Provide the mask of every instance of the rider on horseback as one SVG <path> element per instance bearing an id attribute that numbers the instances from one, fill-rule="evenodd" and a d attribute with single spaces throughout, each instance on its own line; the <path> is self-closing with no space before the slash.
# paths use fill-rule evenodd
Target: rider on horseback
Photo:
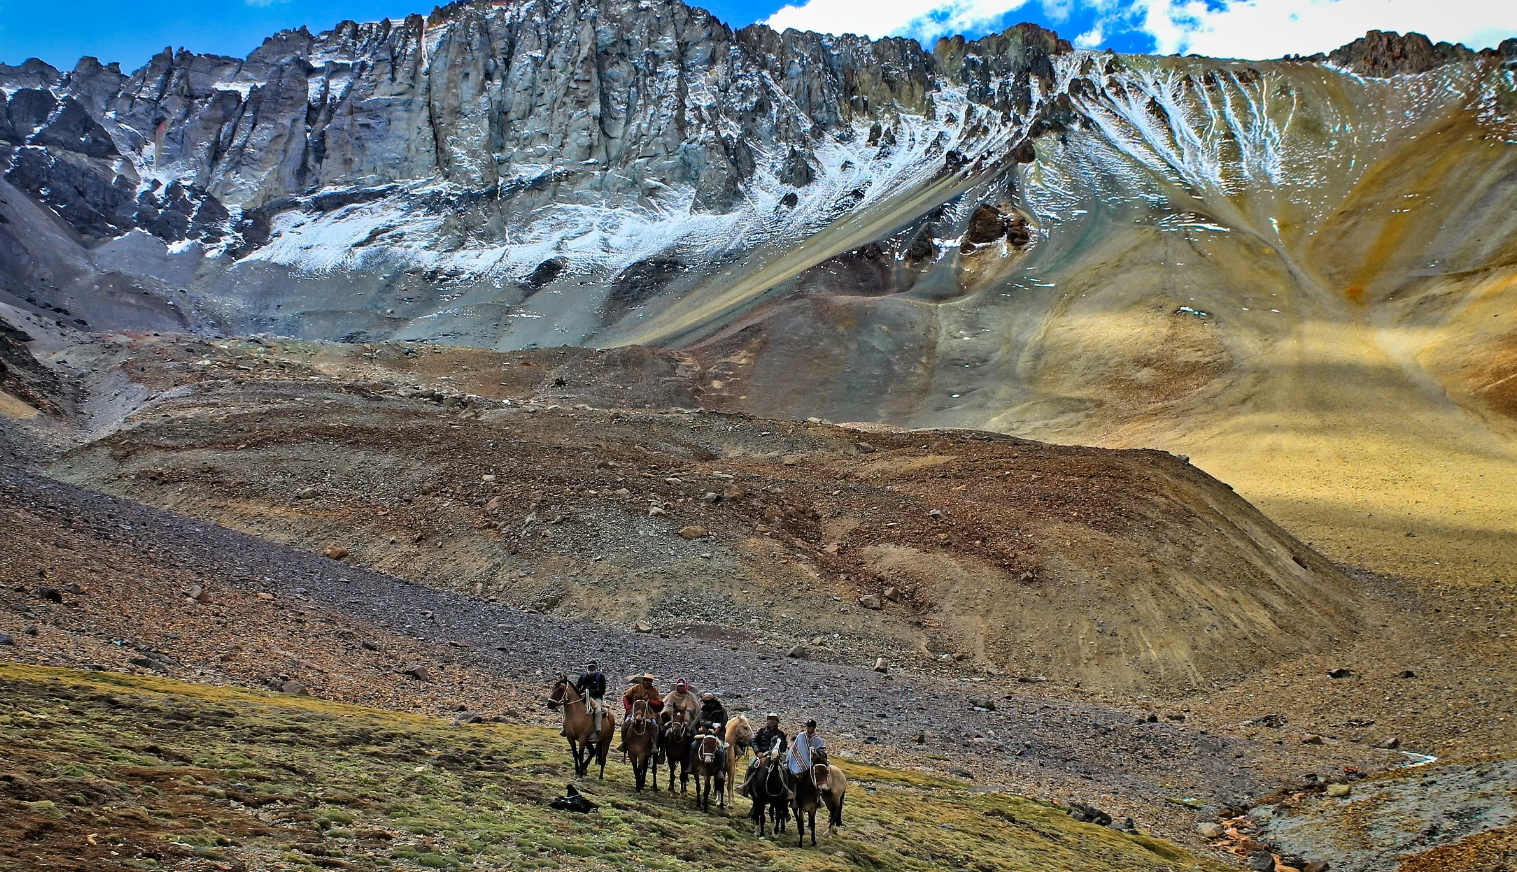
<path id="1" fill-rule="evenodd" d="M 740 793 L 745 796 L 749 795 L 753 779 L 765 763 L 766 758 L 777 749 L 781 760 L 783 761 L 787 744 L 787 736 L 779 725 L 779 715 L 775 712 L 770 712 L 766 715 L 765 724 L 754 736 L 753 743 L 755 755 L 749 766 Z"/>
<path id="2" fill-rule="evenodd" d="M 728 715 L 722 702 L 713 693 L 707 692 L 702 694 L 701 709 L 698 716 L 698 722 L 710 725 L 712 732 L 719 737 L 724 736 Z"/>
<path id="3" fill-rule="evenodd" d="M 809 770 L 818 756 L 826 757 L 826 743 L 816 732 L 817 724 L 815 720 L 808 720 L 804 732 L 798 734 L 791 744 L 789 758 L 789 770 L 794 777 Z"/>
<path id="4" fill-rule="evenodd" d="M 700 707 L 700 702 L 685 678 L 681 677 L 676 680 L 674 689 L 664 697 L 665 709 L 673 716 L 681 717 L 685 723 L 692 725 L 696 722 Z"/>
<path id="5" fill-rule="evenodd" d="M 646 672 L 624 692 L 623 701 L 624 707 L 623 736 L 632 719 L 634 706 L 639 701 L 645 702 L 646 710 L 650 716 L 656 716 L 663 707 L 663 702 L 654 684 L 654 675 Z M 617 750 L 625 752 L 625 737 L 623 743 Z"/>
<path id="6" fill-rule="evenodd" d="M 592 660 L 587 665 L 586 671 L 579 676 L 574 685 L 575 691 L 583 695 L 587 700 L 587 706 L 594 716 L 594 727 L 597 732 L 601 729 L 604 707 L 603 699 L 607 685 L 604 674 L 599 670 L 596 662 Z"/>

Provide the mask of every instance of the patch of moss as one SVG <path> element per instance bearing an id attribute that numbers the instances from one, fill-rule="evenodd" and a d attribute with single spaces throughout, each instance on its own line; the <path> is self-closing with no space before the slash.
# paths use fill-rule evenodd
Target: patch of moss
<path id="1" fill-rule="evenodd" d="M 100 821 L 112 798 L 105 791 L 83 793 L 86 803 L 27 809 L 32 816 L 55 815 L 56 834 L 24 845 L 0 827 L 0 856 L 36 856 L 50 848 L 61 858 L 89 833 L 114 846 L 91 869 L 156 868 L 174 864 L 152 852 L 164 846 L 257 867 L 434 869 L 743 870 L 914 872 L 952 868 L 980 872 L 1221 870 L 1166 843 L 1075 822 L 1060 809 L 1011 795 L 970 791 L 966 786 L 927 774 L 883 769 L 849 761 L 843 766 L 855 783 L 844 810 L 845 827 L 838 836 L 820 835 L 817 848 L 796 848 L 794 825 L 780 840 L 753 838 L 746 799 L 725 814 L 694 809 L 693 797 L 634 791 L 629 770 L 613 764 L 605 781 L 586 779 L 578 787 L 603 807 L 589 816 L 557 812 L 546 805 L 572 778 L 568 755 L 556 731 L 499 724 L 454 727 L 444 720 L 296 697 L 182 683 L 161 679 L 0 664 L 0 754 L 43 794 L 70 778 L 68 796 L 78 792 L 79 775 L 61 776 L 67 766 L 137 795 L 141 810 Z M 44 721 L 19 715 L 68 704 L 68 721 Z M 0 820 L 21 804 L 0 798 Z M 487 767 L 447 764 L 488 759 Z"/>

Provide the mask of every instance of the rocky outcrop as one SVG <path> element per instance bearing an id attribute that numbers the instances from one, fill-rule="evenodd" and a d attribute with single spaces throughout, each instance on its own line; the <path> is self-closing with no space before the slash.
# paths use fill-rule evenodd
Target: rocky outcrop
<path id="1" fill-rule="evenodd" d="M 1440 42 L 1435 44 L 1424 35 L 1416 33 L 1401 34 L 1371 30 L 1363 37 L 1335 50 L 1327 55 L 1328 62 L 1361 75 L 1377 77 L 1422 73 L 1435 69 L 1447 63 L 1475 59 L 1476 53 L 1462 45 Z"/>

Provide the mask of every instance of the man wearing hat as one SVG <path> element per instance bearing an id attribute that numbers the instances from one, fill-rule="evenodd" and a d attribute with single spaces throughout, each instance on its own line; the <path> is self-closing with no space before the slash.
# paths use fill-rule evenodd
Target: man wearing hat
<path id="1" fill-rule="evenodd" d="M 755 753 L 744 779 L 741 794 L 745 796 L 750 795 L 752 781 L 761 766 L 764 757 L 777 748 L 782 761 L 786 752 L 787 736 L 779 725 L 779 715 L 775 712 L 769 712 L 765 718 L 765 723 L 754 736 L 753 745 Z"/>
<path id="2" fill-rule="evenodd" d="M 646 701 L 648 714 L 655 715 L 663 708 L 663 702 L 654 684 L 655 676 L 651 673 L 644 673 L 624 692 L 623 699 L 625 711 L 623 725 L 623 736 L 631 720 L 633 707 L 640 700 Z M 618 747 L 617 751 L 625 751 L 624 740 L 622 745 Z"/>
<path id="3" fill-rule="evenodd" d="M 698 717 L 700 723 L 709 725 L 714 735 L 725 736 L 725 728 L 728 716 L 723 703 L 711 692 L 701 694 L 701 707 Z"/>

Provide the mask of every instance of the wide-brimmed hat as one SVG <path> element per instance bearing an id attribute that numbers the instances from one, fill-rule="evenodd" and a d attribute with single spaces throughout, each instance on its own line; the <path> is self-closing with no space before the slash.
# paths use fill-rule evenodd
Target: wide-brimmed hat
<path id="1" fill-rule="evenodd" d="M 779 718 L 779 713 L 770 711 L 765 716 L 766 719 L 772 718 L 778 720 Z"/>
<path id="2" fill-rule="evenodd" d="M 655 679 L 655 677 L 651 672 L 645 673 L 638 677 L 641 680 L 645 680 L 650 681 Z"/>

